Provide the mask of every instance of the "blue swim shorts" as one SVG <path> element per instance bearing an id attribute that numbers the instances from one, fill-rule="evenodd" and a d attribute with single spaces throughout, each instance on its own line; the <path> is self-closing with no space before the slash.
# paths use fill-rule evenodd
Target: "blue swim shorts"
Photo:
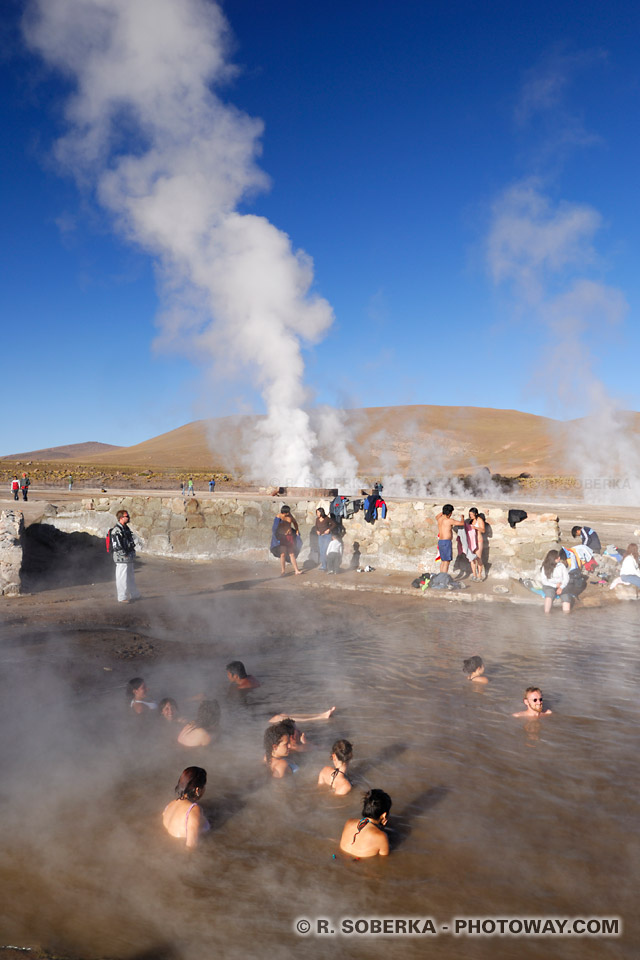
<path id="1" fill-rule="evenodd" d="M 438 540 L 438 545 L 440 556 L 441 561 L 452 561 L 452 540 Z"/>

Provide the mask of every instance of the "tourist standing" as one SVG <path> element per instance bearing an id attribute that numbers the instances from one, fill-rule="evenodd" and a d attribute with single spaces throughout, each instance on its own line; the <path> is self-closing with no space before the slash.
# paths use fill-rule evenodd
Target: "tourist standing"
<path id="1" fill-rule="evenodd" d="M 331 534 L 336 528 L 336 524 L 332 517 L 327 517 L 324 508 L 317 508 L 316 513 L 315 529 L 317 536 L 318 553 L 321 570 L 327 571 L 327 549 L 331 540 Z"/>
<path id="2" fill-rule="evenodd" d="M 193 479 L 190 477 L 188 480 L 188 485 L 187 483 L 188 490 L 188 494 L 192 496 L 195 496 Z"/>
<path id="3" fill-rule="evenodd" d="M 129 527 L 130 517 L 127 510 L 121 509 L 116 514 L 117 524 L 110 530 L 111 546 L 116 569 L 116 576 L 117 598 L 118 602 L 129 602 L 140 597 L 135 584 L 134 565 L 136 552 L 134 537 Z"/>
<path id="4" fill-rule="evenodd" d="M 15 502 L 19 500 L 20 482 L 15 474 L 10 487 L 13 494 Z"/>
<path id="5" fill-rule="evenodd" d="M 209 487 L 210 493 L 213 493 L 215 489 L 215 485 L 216 483 L 215 478 L 212 477 L 209 482 Z"/>
<path id="6" fill-rule="evenodd" d="M 28 501 L 28 492 L 30 484 L 30 480 L 26 473 L 23 473 L 22 478 L 20 482 L 20 487 L 22 494 L 23 501 Z"/>

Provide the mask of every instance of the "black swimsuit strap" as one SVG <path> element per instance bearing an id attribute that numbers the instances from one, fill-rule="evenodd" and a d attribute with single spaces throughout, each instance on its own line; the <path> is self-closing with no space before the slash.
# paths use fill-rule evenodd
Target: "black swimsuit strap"
<path id="1" fill-rule="evenodd" d="M 352 844 L 354 843 L 358 835 L 365 825 L 370 822 L 369 818 L 362 818 L 358 823 L 356 832 L 353 837 Z"/>

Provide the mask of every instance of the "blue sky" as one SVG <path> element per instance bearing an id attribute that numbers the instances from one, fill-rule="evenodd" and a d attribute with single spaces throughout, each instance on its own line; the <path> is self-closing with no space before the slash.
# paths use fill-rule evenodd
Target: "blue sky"
<path id="1" fill-rule="evenodd" d="M 637 252 L 640 248 L 638 204 L 639 8 L 630 2 L 478 3 L 371 2 L 263 3 L 230 0 L 222 5 L 232 33 L 231 60 L 240 69 L 215 91 L 224 102 L 265 123 L 258 163 L 270 180 L 270 189 L 243 196 L 237 211 L 266 217 L 314 260 L 313 290 L 330 302 L 336 319 L 319 342 L 303 346 L 306 385 L 317 403 L 356 406 L 435 403 L 513 408 L 562 418 L 587 413 L 596 381 L 625 408 L 640 409 L 636 356 L 640 348 Z M 3 453 L 88 440 L 130 445 L 204 416 L 265 409 L 250 369 L 223 380 L 224 354 L 212 376 L 203 374 L 201 349 L 163 352 L 154 347 L 160 303 L 158 260 L 151 250 L 127 241 L 97 198 L 91 175 L 81 184 L 54 161 L 54 144 L 69 129 L 63 113 L 73 84 L 51 69 L 21 36 L 20 3 L 12 2 L 3 29 L 5 55 L 1 62 L 3 274 L 0 296 L 7 350 L 4 371 L 5 415 L 0 444 Z M 115 152 L 131 149 L 126 130 Z"/>

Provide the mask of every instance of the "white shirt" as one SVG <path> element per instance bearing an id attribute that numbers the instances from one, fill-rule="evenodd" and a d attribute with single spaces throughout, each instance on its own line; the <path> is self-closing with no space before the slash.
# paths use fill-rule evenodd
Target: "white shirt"
<path id="1" fill-rule="evenodd" d="M 342 558 L 343 552 L 343 545 L 341 541 L 332 539 L 327 548 L 327 555 L 332 554 L 337 554 Z"/>
<path id="2" fill-rule="evenodd" d="M 623 558 L 620 570 L 620 576 L 627 575 L 640 576 L 640 568 L 633 555 L 629 554 Z"/>
<path id="3" fill-rule="evenodd" d="M 541 568 L 541 581 L 542 585 L 556 588 L 560 586 L 564 589 L 569 584 L 569 573 L 564 563 L 558 562 L 555 566 L 552 574 L 549 579 L 544 572 L 544 568 Z"/>

